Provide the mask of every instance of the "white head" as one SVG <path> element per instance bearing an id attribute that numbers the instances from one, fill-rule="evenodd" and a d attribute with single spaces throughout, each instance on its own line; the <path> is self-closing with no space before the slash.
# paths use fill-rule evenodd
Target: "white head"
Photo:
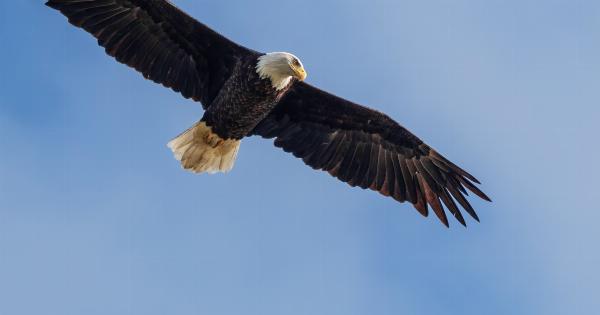
<path id="1" fill-rule="evenodd" d="M 261 79 L 270 79 L 273 87 L 277 90 L 280 90 L 286 87 L 290 82 L 293 77 L 294 77 L 301 81 L 306 79 L 307 74 L 299 58 L 289 53 L 283 52 L 274 52 L 272 53 L 268 53 L 258 58 L 258 62 L 256 66 L 256 70 Z"/>

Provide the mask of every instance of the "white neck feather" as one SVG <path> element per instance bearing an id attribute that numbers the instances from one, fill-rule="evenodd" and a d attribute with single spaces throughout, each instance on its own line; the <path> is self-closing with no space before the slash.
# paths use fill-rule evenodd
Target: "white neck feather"
<path id="1" fill-rule="evenodd" d="M 261 79 L 270 79 L 273 88 L 278 91 L 284 89 L 289 84 L 292 79 L 292 72 L 291 74 L 288 61 L 288 57 L 286 53 L 270 53 L 259 57 L 258 62 L 256 66 L 256 70 Z"/>

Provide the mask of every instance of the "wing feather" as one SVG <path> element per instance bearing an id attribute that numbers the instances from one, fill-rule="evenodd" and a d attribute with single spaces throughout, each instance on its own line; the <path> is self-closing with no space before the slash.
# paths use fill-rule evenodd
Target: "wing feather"
<path id="1" fill-rule="evenodd" d="M 58 10 L 65 15 L 70 23 L 87 31 L 97 38 L 100 46 L 104 47 L 107 54 L 142 73 L 144 77 L 170 88 L 188 98 L 201 102 L 206 109 L 208 107 L 241 58 L 258 54 L 231 41 L 189 16 L 166 0 L 47 0 L 46 5 Z"/>
<path id="2" fill-rule="evenodd" d="M 297 83 L 272 112 L 254 129 L 254 134 L 269 138 L 275 138 L 275 144 L 292 153 L 313 168 L 326 171 L 350 185 L 374 190 L 385 196 L 389 196 L 400 202 L 409 201 L 422 215 L 427 216 L 429 206 L 444 225 L 449 225 L 444 207 L 462 224 L 466 226 L 466 222 L 457 203 L 476 220 L 480 220 L 466 198 L 467 189 L 485 200 L 490 199 L 472 183 L 480 183 L 473 176 L 438 153 L 386 115 L 339 98 L 303 83 Z M 297 141 L 289 140 L 295 137 Z"/>

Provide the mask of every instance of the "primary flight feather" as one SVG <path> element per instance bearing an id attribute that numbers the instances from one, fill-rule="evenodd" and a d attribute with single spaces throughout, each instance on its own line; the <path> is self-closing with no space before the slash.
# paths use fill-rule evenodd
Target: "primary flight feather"
<path id="1" fill-rule="evenodd" d="M 141 72 L 144 76 L 202 104 L 205 112 L 200 121 L 168 144 L 185 169 L 198 173 L 228 172 L 233 167 L 242 138 L 254 135 L 275 139 L 275 145 L 301 159 L 312 168 L 325 171 L 350 185 L 377 191 L 400 202 L 410 202 L 423 215 L 427 217 L 429 206 L 444 225 L 448 226 L 444 205 L 461 224 L 466 224 L 458 204 L 475 219 L 479 220 L 475 211 L 466 198 L 468 190 L 487 201 L 491 200 L 474 184 L 480 184 L 477 179 L 441 155 L 386 115 L 335 96 L 303 82 L 307 75 L 303 65 L 299 58 L 289 53 L 281 52 L 263 54 L 238 45 L 195 20 L 166 0 L 50 0 L 45 4 L 62 12 L 74 26 L 83 28 L 94 36 L 109 55 Z"/>

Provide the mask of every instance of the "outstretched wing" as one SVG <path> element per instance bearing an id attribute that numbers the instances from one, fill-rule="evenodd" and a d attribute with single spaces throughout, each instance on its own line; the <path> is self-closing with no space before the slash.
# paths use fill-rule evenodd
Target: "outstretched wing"
<path id="1" fill-rule="evenodd" d="M 267 138 L 275 138 L 275 145 L 303 160 L 308 165 L 315 169 L 324 170 L 341 180 L 353 186 L 375 190 L 400 202 L 410 201 L 420 213 L 427 217 L 429 205 L 443 223 L 448 227 L 448 222 L 443 205 L 448 209 L 461 224 L 466 225 L 456 201 L 475 219 L 479 220 L 475 211 L 466 199 L 467 189 L 484 199 L 491 200 L 473 184 L 480 184 L 477 179 L 442 156 L 393 120 L 383 114 L 332 95 L 304 83 L 297 83 L 277 106 L 270 115 L 255 128 L 254 134 Z"/>
<path id="2" fill-rule="evenodd" d="M 238 60 L 246 55 L 256 53 L 227 39 L 184 13 L 166 0 L 48 0 L 46 5 L 58 10 L 68 17 L 70 23 L 87 31 L 97 38 L 100 46 L 104 47 L 107 53 L 119 61 L 132 67 L 142 73 L 145 77 L 181 93 L 185 97 L 202 102 L 205 108 L 209 106 L 225 81 L 230 75 Z"/>

